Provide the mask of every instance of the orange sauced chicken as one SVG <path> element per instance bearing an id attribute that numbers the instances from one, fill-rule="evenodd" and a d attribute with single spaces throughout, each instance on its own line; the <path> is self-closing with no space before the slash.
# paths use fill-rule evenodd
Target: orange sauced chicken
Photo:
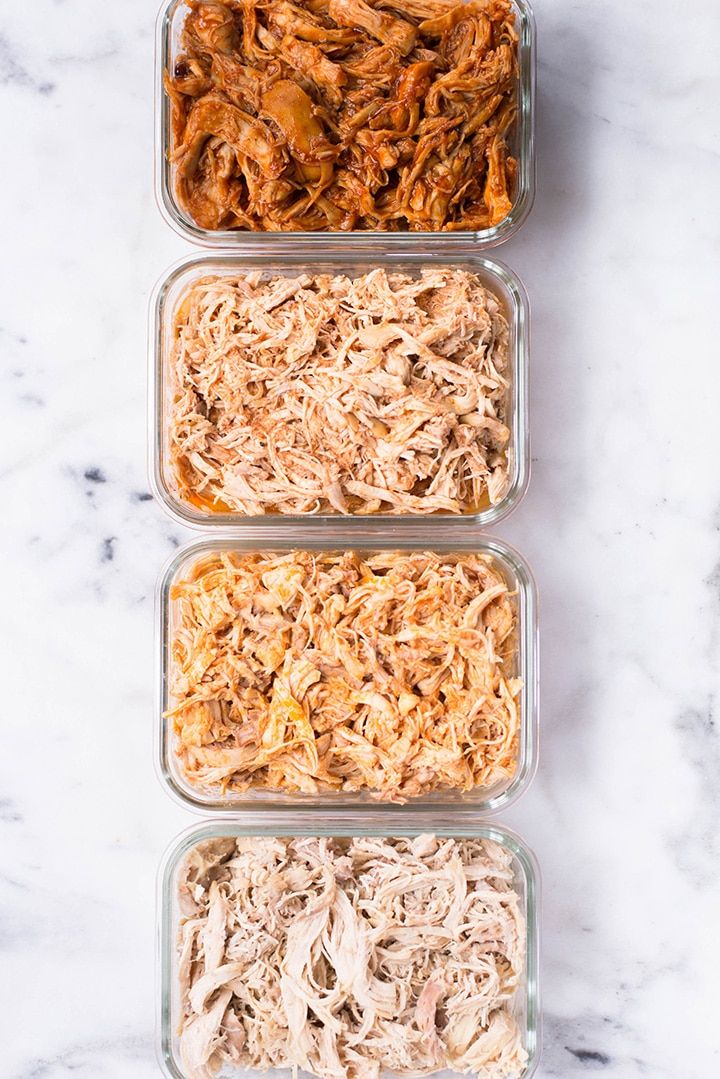
<path id="1" fill-rule="evenodd" d="M 209 513 L 264 514 L 469 514 L 499 503 L 509 489 L 510 333 L 498 299 L 471 272 L 438 266 L 414 276 L 379 269 L 356 277 L 303 274 L 291 277 L 252 273 L 239 277 L 208 277 L 193 283 L 179 304 L 171 362 L 172 401 L 169 428 L 170 484 L 178 498 Z"/>
<path id="2" fill-rule="evenodd" d="M 200 227 L 211 230 L 476 230 L 500 223 L 512 209 L 516 163 L 508 151 L 507 136 L 515 121 L 518 68 L 515 16 L 509 0 L 189 0 L 177 58 L 164 80 L 172 111 L 171 159 L 178 203 Z"/>
<path id="3" fill-rule="evenodd" d="M 226 551 L 203 557 L 171 589 L 169 711 L 178 763 L 188 782 L 207 791 L 242 791 L 254 787 L 295 792 L 365 791 L 384 799 L 400 801 L 438 790 L 488 788 L 513 776 L 517 764 L 521 683 L 512 670 L 517 643 L 517 614 L 512 595 L 488 555 L 421 552 L 381 552 L 362 557 L 356 552 L 245 553 Z"/>

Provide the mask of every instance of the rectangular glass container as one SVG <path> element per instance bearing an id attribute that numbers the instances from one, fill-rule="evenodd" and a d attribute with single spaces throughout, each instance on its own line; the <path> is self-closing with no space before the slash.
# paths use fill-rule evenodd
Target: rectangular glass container
<path id="1" fill-rule="evenodd" d="M 503 845 L 512 855 L 515 889 L 519 895 L 526 924 L 526 958 L 524 975 L 516 997 L 515 1014 L 522 1031 L 522 1043 L 529 1057 L 522 1079 L 530 1079 L 539 1064 L 541 1025 L 539 982 L 539 935 L 540 883 L 538 866 L 533 853 L 513 831 L 492 823 L 473 821 L 456 822 L 451 814 L 437 816 L 430 827 L 419 825 L 414 813 L 397 820 L 366 811 L 351 817 L 337 817 L 332 814 L 292 810 L 245 817 L 242 821 L 206 823 L 189 829 L 176 839 L 164 857 L 158 880 L 158 1058 L 164 1074 L 172 1079 L 187 1079 L 179 1059 L 177 1031 L 179 1017 L 177 935 L 180 918 L 177 900 L 177 874 L 183 858 L 197 843 L 211 838 L 234 836 L 372 836 L 413 837 L 428 831 L 440 836 L 487 839 Z M 251 1068 L 222 1071 L 230 1079 L 256 1079 L 261 1073 Z M 263 1073 L 271 1079 L 291 1079 L 291 1069 L 276 1069 Z M 434 1072 L 436 1079 L 457 1079 L 458 1073 L 451 1071 Z"/>
<path id="2" fill-rule="evenodd" d="M 467 246 L 448 245 L 442 238 L 435 240 L 431 254 L 413 249 L 386 248 L 384 237 L 375 241 L 375 251 L 351 242 L 339 246 L 328 241 L 322 251 L 295 243 L 291 249 L 267 238 L 264 252 L 256 248 L 242 252 L 208 254 L 185 259 L 170 269 L 157 284 L 150 303 L 149 445 L 150 449 L 149 475 L 152 491 L 178 523 L 200 529 L 241 528 L 273 522 L 278 528 L 310 523 L 326 526 L 349 521 L 356 523 L 382 521 L 393 525 L 422 522 L 432 534 L 446 522 L 487 527 L 506 517 L 518 505 L 528 487 L 530 467 L 528 409 L 529 306 L 526 292 L 519 278 L 503 264 L 484 258 Z M 435 269 L 443 265 L 477 274 L 483 285 L 499 299 L 509 325 L 510 373 L 508 416 L 510 439 L 507 452 L 509 477 L 507 491 L 499 502 L 472 514 L 300 514 L 269 514 L 262 516 L 210 512 L 181 499 L 175 490 L 169 452 L 169 434 L 173 395 L 171 368 L 175 316 L 183 296 L 195 281 L 208 276 L 231 276 L 256 270 L 294 277 L 300 272 L 359 275 L 380 267 L 392 272 L 419 273 L 425 265 Z"/>
<path id="3" fill-rule="evenodd" d="M 240 244 L 262 244 L 270 236 L 283 238 L 291 245 L 302 241 L 324 247 L 329 237 L 344 239 L 364 237 L 366 242 L 386 240 L 390 248 L 408 242 L 421 250 L 427 250 L 428 242 L 447 236 L 455 242 L 471 240 L 474 244 L 486 248 L 502 243 L 517 231 L 531 209 L 535 192 L 534 116 L 535 112 L 535 23 L 529 0 L 513 0 L 517 18 L 519 75 L 517 118 L 509 142 L 510 151 L 518 163 L 515 199 L 510 213 L 498 224 L 482 230 L 449 232 L 378 232 L 357 230 L 349 233 L 329 232 L 254 232 L 247 230 L 214 231 L 200 227 L 182 210 L 175 197 L 173 167 L 169 159 L 171 140 L 170 106 L 163 84 L 163 73 L 172 68 L 178 54 L 181 28 L 188 9 L 184 0 L 164 2 L 158 17 L 156 30 L 155 185 L 158 206 L 167 223 L 184 238 L 202 246 L 225 248 Z"/>
<path id="4" fill-rule="evenodd" d="M 316 531 L 293 530 L 291 535 L 270 530 L 243 540 L 214 538 L 188 545 L 174 556 L 161 575 L 156 596 L 159 681 L 156 708 L 156 758 L 159 776 L 175 800 L 195 811 L 225 814 L 285 806 L 330 808 L 351 814 L 360 807 L 387 815 L 401 815 L 410 808 L 433 828 L 440 812 L 453 810 L 456 819 L 466 813 L 468 819 L 501 810 L 517 800 L 531 782 L 538 763 L 538 637 L 536 588 L 530 569 L 522 557 L 505 542 L 490 536 L 460 536 L 451 528 L 433 538 L 380 528 L 363 532 L 335 529 L 319 537 Z M 431 550 L 441 553 L 473 552 L 490 555 L 494 568 L 502 575 L 512 592 L 518 620 L 517 645 L 512 668 L 506 672 L 511 677 L 519 677 L 524 682 L 519 701 L 520 724 L 516 770 L 511 777 L 492 786 L 464 792 L 450 790 L 423 795 L 402 804 L 381 802 L 366 792 L 327 792 L 312 794 L 257 789 L 220 795 L 195 788 L 183 775 L 173 747 L 172 723 L 163 717 L 170 706 L 169 683 L 174 607 L 169 593 L 175 580 L 204 558 L 221 550 L 240 552 L 262 551 L 282 552 L 296 549 L 323 551 L 356 550 L 362 553 L 386 550 Z"/>

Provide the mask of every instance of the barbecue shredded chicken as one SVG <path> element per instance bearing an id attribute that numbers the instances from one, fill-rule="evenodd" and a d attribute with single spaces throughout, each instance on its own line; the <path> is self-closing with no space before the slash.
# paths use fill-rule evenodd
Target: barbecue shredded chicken
<path id="1" fill-rule="evenodd" d="M 282 554 L 222 551 L 199 557 L 171 589 L 169 693 L 175 752 L 182 773 L 192 786 L 213 794 L 259 788 L 309 793 L 362 791 L 394 802 L 445 789 L 464 791 L 507 783 L 517 768 L 521 682 L 511 671 L 517 648 L 517 614 L 508 586 L 487 555 L 420 552 L 382 552 L 363 557 L 354 552 L 324 553 L 297 551 Z"/>
<path id="2" fill-rule="evenodd" d="M 180 500 L 208 513 L 267 514 L 388 514 L 473 513 L 500 502 L 509 487 L 510 411 L 509 328 L 498 300 L 472 272 L 438 266 L 414 276 L 377 269 L 352 279 L 343 275 L 271 276 L 255 272 L 240 277 L 218 276 L 197 280 L 182 297 L 176 314 L 171 376 L 172 400 L 168 429 L 171 488 Z"/>
<path id="3" fill-rule="evenodd" d="M 481 1079 L 520 1079 L 527 1061 L 514 1008 L 525 965 L 525 924 L 508 850 L 490 840 L 438 838 L 426 834 L 413 839 L 355 838 L 217 838 L 201 842 L 187 855 L 179 878 L 179 1051 L 187 1079 L 208 1079 L 229 1068 L 301 1068 L 320 1079 L 380 1079 L 380 1075 L 427 1076 L 445 1068 Z"/>
<path id="4" fill-rule="evenodd" d="M 188 0 L 177 59 L 164 79 L 171 106 L 171 157 L 177 201 L 201 228 L 272 231 L 373 230 L 476 230 L 499 224 L 512 209 L 516 168 L 506 140 L 516 118 L 517 34 L 511 0 Z"/>

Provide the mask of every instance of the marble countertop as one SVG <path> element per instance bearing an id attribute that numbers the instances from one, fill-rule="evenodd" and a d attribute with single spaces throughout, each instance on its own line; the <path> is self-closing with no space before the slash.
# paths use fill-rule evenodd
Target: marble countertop
<path id="1" fill-rule="evenodd" d="M 496 253 L 524 277 L 532 300 L 532 482 L 523 506 L 496 531 L 519 547 L 535 569 L 541 591 L 542 743 L 538 778 L 523 800 L 502 818 L 526 837 L 542 864 L 545 1050 L 538 1076 L 699 1079 L 720 1073 L 716 1018 L 720 865 L 720 736 L 716 720 L 720 634 L 720 430 L 718 411 L 720 133 L 718 67 L 712 46 L 720 33 L 716 0 L 698 0 L 682 12 L 644 0 L 539 0 L 538 201 L 521 234 Z M 0 755 L 0 1076 L 4 1079 L 146 1079 L 159 1073 L 154 1054 L 155 873 L 163 848 L 194 818 L 170 802 L 153 770 L 153 590 L 159 567 L 187 537 L 147 495 L 145 426 L 147 298 L 158 274 L 189 249 L 161 220 L 152 194 L 153 3 L 35 0 L 0 10 L 0 122 L 5 150 L 0 180 L 6 274 L 0 300 L 0 361 L 3 401 L 0 495 L 3 506 L 3 749 Z"/>

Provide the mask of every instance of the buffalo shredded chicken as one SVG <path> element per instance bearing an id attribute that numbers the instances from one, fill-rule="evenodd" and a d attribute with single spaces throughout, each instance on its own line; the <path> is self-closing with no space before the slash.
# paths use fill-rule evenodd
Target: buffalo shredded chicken
<path id="1" fill-rule="evenodd" d="M 515 771 L 518 756 L 520 680 L 512 672 L 517 646 L 517 613 L 509 588 L 487 555 L 419 552 L 340 553 L 245 553 L 226 551 L 201 557 L 171 588 L 169 692 L 175 754 L 187 782 L 206 791 L 236 792 L 257 788 L 309 793 L 366 791 L 381 799 L 398 801 L 444 789 L 464 791 L 506 783 Z"/>
<path id="2" fill-rule="evenodd" d="M 183 297 L 176 317 L 171 364 L 172 401 L 169 427 L 171 484 L 179 499 L 209 513 L 266 514 L 389 514 L 472 513 L 500 502 L 508 489 L 509 329 L 498 300 L 472 272 L 442 267 L 413 275 L 377 270 L 355 277 L 323 275 L 273 276 L 257 272 L 238 277 L 208 277 L 194 283 Z"/>
<path id="3" fill-rule="evenodd" d="M 179 992 L 179 1053 L 187 1079 L 208 1079 L 240 1069 L 292 1068 L 322 1079 L 380 1079 L 381 1075 L 412 1077 L 431 1075 L 445 1068 L 481 1079 L 520 1079 L 528 1061 L 514 1007 L 525 969 L 525 922 L 508 849 L 490 840 L 441 838 L 423 834 L 414 839 L 217 837 L 198 843 L 186 856 L 177 881 L 180 916 L 177 949 Z"/>
<path id="4" fill-rule="evenodd" d="M 507 136 L 515 121 L 518 66 L 515 18 L 511 0 L 296 0 L 188 0 L 178 56 L 164 80 L 172 111 L 171 159 L 178 203 L 200 227 L 210 230 L 477 230 L 499 224 L 512 208 L 517 161 L 508 153 Z"/>

